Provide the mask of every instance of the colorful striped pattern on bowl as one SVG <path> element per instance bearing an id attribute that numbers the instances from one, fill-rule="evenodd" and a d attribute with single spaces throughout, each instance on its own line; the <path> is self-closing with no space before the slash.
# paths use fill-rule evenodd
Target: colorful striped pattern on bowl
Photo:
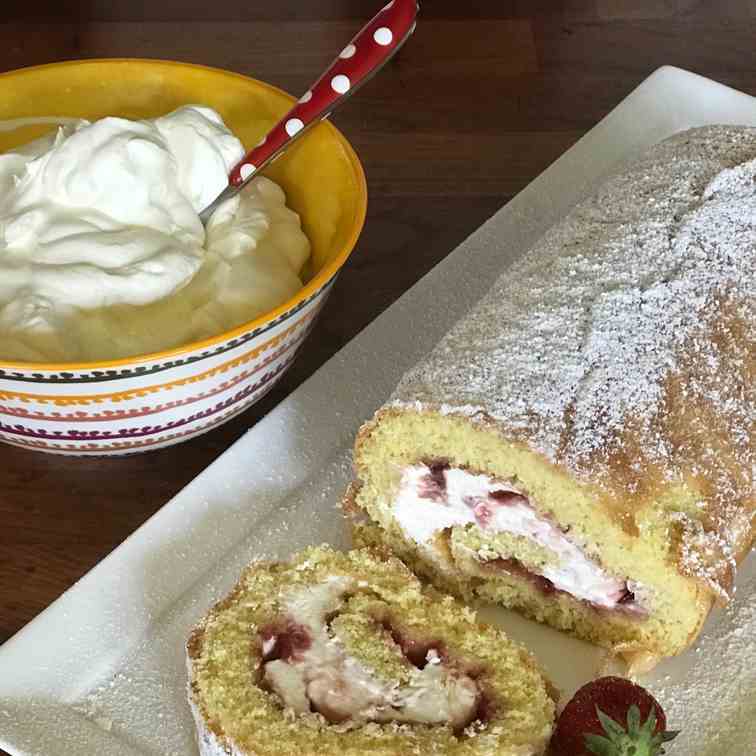
<path id="1" fill-rule="evenodd" d="M 215 345 L 210 349 L 163 361 L 134 361 L 122 369 L 73 371 L 27 370 L 0 370 L 0 439 L 14 445 L 63 454 L 127 454 L 165 446 L 185 440 L 214 428 L 247 408 L 270 390 L 290 365 L 328 295 L 335 276 L 328 283 L 303 302 L 263 326 Z"/>

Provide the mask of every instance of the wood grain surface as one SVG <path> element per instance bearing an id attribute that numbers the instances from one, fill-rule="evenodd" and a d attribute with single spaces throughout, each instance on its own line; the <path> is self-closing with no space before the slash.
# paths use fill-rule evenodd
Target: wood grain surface
<path id="1" fill-rule="evenodd" d="M 6 640 L 93 566 L 504 203 L 525 186 L 658 66 L 676 64 L 750 93 L 756 93 L 756 0 L 491 0 L 487 2 L 425 0 L 416 35 L 385 72 L 370 83 L 333 119 L 355 146 L 364 163 L 369 182 L 370 204 L 366 228 L 314 331 L 292 369 L 260 404 L 213 432 L 179 446 L 119 460 L 71 459 L 0 446 L 0 642 Z M 65 59 L 113 56 L 133 56 L 178 59 L 227 68 L 271 82 L 299 95 L 345 41 L 378 9 L 381 0 L 153 0 L 94 0 L 62 3 L 4 0 L 0 20 L 0 71 Z"/>

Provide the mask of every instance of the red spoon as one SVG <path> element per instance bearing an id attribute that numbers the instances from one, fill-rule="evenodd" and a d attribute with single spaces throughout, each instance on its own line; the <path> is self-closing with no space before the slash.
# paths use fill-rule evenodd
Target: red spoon
<path id="1" fill-rule="evenodd" d="M 325 72 L 298 101 L 295 105 L 230 172 L 228 185 L 215 200 L 199 214 L 204 225 L 221 203 L 233 196 L 261 170 L 310 127 L 325 118 L 379 71 L 404 43 L 415 29 L 418 6 L 417 0 L 392 0 L 354 37 Z"/>

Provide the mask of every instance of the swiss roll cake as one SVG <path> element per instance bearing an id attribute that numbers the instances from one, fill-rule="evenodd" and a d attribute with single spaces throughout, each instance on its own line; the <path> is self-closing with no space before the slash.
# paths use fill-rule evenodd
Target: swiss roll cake
<path id="1" fill-rule="evenodd" d="M 194 630 L 187 644 L 189 695 L 202 755 L 312 756 L 322 754 L 398 756 L 418 754 L 533 756 L 545 753 L 554 721 L 554 705 L 549 686 L 528 653 L 498 630 L 477 622 L 473 611 L 452 598 L 423 587 L 401 561 L 368 549 L 342 553 L 321 547 L 306 550 L 285 563 L 258 562 L 248 567 L 229 596 L 215 606 Z"/>
<path id="2" fill-rule="evenodd" d="M 756 385 L 756 128 L 713 126 L 682 132 L 660 143 L 612 175 L 496 281 L 482 300 L 403 378 L 390 399 L 360 431 L 354 452 L 355 480 L 346 505 L 361 518 L 357 530 L 360 542 L 386 545 L 421 576 L 467 600 L 499 604 L 610 649 L 640 667 L 682 650 L 694 640 L 714 602 L 731 596 L 736 567 L 753 542 Z"/>

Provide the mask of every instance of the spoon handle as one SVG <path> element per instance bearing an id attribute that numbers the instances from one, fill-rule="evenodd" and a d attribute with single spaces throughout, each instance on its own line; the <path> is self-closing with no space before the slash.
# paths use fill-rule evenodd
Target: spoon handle
<path id="1" fill-rule="evenodd" d="M 300 99 L 295 105 L 232 170 L 229 175 L 229 185 L 237 190 L 247 183 L 260 169 L 278 155 L 288 144 L 299 136 L 309 127 L 321 121 L 376 73 L 398 50 L 414 30 L 418 6 L 417 0 L 392 0 L 370 21 L 362 29 L 342 51 L 333 63 Z"/>

